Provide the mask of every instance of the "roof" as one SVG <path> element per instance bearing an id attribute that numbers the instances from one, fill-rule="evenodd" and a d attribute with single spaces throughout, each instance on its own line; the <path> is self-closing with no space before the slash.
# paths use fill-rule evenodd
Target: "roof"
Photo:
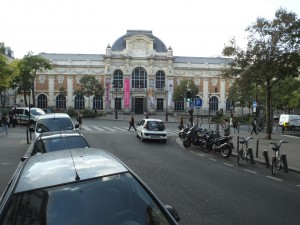
<path id="1" fill-rule="evenodd" d="M 48 187 L 67 183 L 80 181 L 93 178 L 106 176 L 121 173 L 129 171 L 119 160 L 104 150 L 91 148 L 89 149 L 85 148 L 83 149 L 72 149 L 50 152 L 46 154 L 36 155 L 27 159 L 20 175 L 20 178 L 16 188 L 16 193 L 26 191 Z M 77 172 L 79 179 L 76 179 L 76 172 Z"/>
<path id="2" fill-rule="evenodd" d="M 43 139 L 56 138 L 62 137 L 79 136 L 84 136 L 77 130 L 64 130 L 62 131 L 57 131 L 47 132 L 41 133 L 41 136 L 40 134 L 39 139 Z"/>
<path id="3" fill-rule="evenodd" d="M 39 54 L 39 55 L 49 60 L 58 61 L 70 61 L 68 60 L 75 61 L 103 61 L 103 54 L 76 54 L 58 53 L 45 53 L 43 52 Z"/>
<path id="4" fill-rule="evenodd" d="M 113 44 L 111 48 L 112 51 L 124 51 L 122 50 L 126 49 L 126 39 L 135 35 L 143 35 L 153 39 L 153 49 L 157 51 L 155 52 L 167 52 L 167 48 L 165 44 L 158 38 L 152 34 L 152 31 L 144 30 L 127 30 L 127 33 L 124 35 L 118 38 Z"/>
<path id="5" fill-rule="evenodd" d="M 70 118 L 70 116 L 68 114 L 64 113 L 47 113 L 49 114 L 44 114 L 40 116 L 39 115 L 39 119 L 55 118 Z"/>

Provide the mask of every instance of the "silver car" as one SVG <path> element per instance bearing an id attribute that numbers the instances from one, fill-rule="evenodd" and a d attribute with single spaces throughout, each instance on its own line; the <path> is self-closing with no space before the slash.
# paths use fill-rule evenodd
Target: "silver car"
<path id="1" fill-rule="evenodd" d="M 78 225 L 151 225 L 176 225 L 180 219 L 176 211 L 170 206 L 164 206 L 143 182 L 129 169 L 125 165 L 112 155 L 104 150 L 90 148 L 86 149 L 73 149 L 51 152 L 30 157 L 21 164 L 14 175 L 0 199 L 0 225 L 16 224 L 55 225 L 63 225 L 67 224 Z"/>

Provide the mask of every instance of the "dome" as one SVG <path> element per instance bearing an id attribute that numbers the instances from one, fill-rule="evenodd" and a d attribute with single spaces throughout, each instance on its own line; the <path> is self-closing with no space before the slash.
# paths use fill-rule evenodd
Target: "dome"
<path id="1" fill-rule="evenodd" d="M 126 43 L 125 38 L 127 38 L 136 35 L 144 35 L 154 40 L 153 43 L 153 49 L 157 52 L 167 52 L 167 48 L 165 44 L 158 38 L 153 35 L 152 32 L 153 31 L 135 30 L 127 30 L 127 33 L 116 40 L 113 44 L 111 49 L 113 50 L 111 51 L 124 51 L 122 50 L 126 49 Z"/>

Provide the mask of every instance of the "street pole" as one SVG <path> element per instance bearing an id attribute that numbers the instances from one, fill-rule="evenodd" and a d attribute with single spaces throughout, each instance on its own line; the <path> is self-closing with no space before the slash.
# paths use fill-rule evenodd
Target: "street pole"
<path id="1" fill-rule="evenodd" d="M 115 83 L 114 87 L 115 85 L 116 92 L 115 105 L 115 119 L 118 119 L 117 106 L 117 96 L 118 86 L 119 86 L 117 81 L 117 85 L 115 81 L 114 83 Z"/>
<path id="2" fill-rule="evenodd" d="M 166 116 L 165 120 L 168 121 L 168 110 L 167 112 L 168 104 L 168 95 L 167 97 L 168 91 L 166 91 Z"/>
<path id="3" fill-rule="evenodd" d="M 208 118 L 209 130 L 210 128 L 210 110 L 211 106 L 210 108 L 211 102 L 210 101 L 211 93 L 210 91 L 208 100 L 209 108 L 208 114 L 209 113 Z"/>

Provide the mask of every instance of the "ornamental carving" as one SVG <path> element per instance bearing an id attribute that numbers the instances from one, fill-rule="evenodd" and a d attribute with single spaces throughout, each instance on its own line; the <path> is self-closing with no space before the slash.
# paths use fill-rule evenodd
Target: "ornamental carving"
<path id="1" fill-rule="evenodd" d="M 61 75 L 60 74 L 57 78 L 58 83 L 63 83 L 64 79 L 65 78 Z"/>
<path id="2" fill-rule="evenodd" d="M 39 78 L 39 83 L 45 83 L 45 75 L 40 75 Z"/>

